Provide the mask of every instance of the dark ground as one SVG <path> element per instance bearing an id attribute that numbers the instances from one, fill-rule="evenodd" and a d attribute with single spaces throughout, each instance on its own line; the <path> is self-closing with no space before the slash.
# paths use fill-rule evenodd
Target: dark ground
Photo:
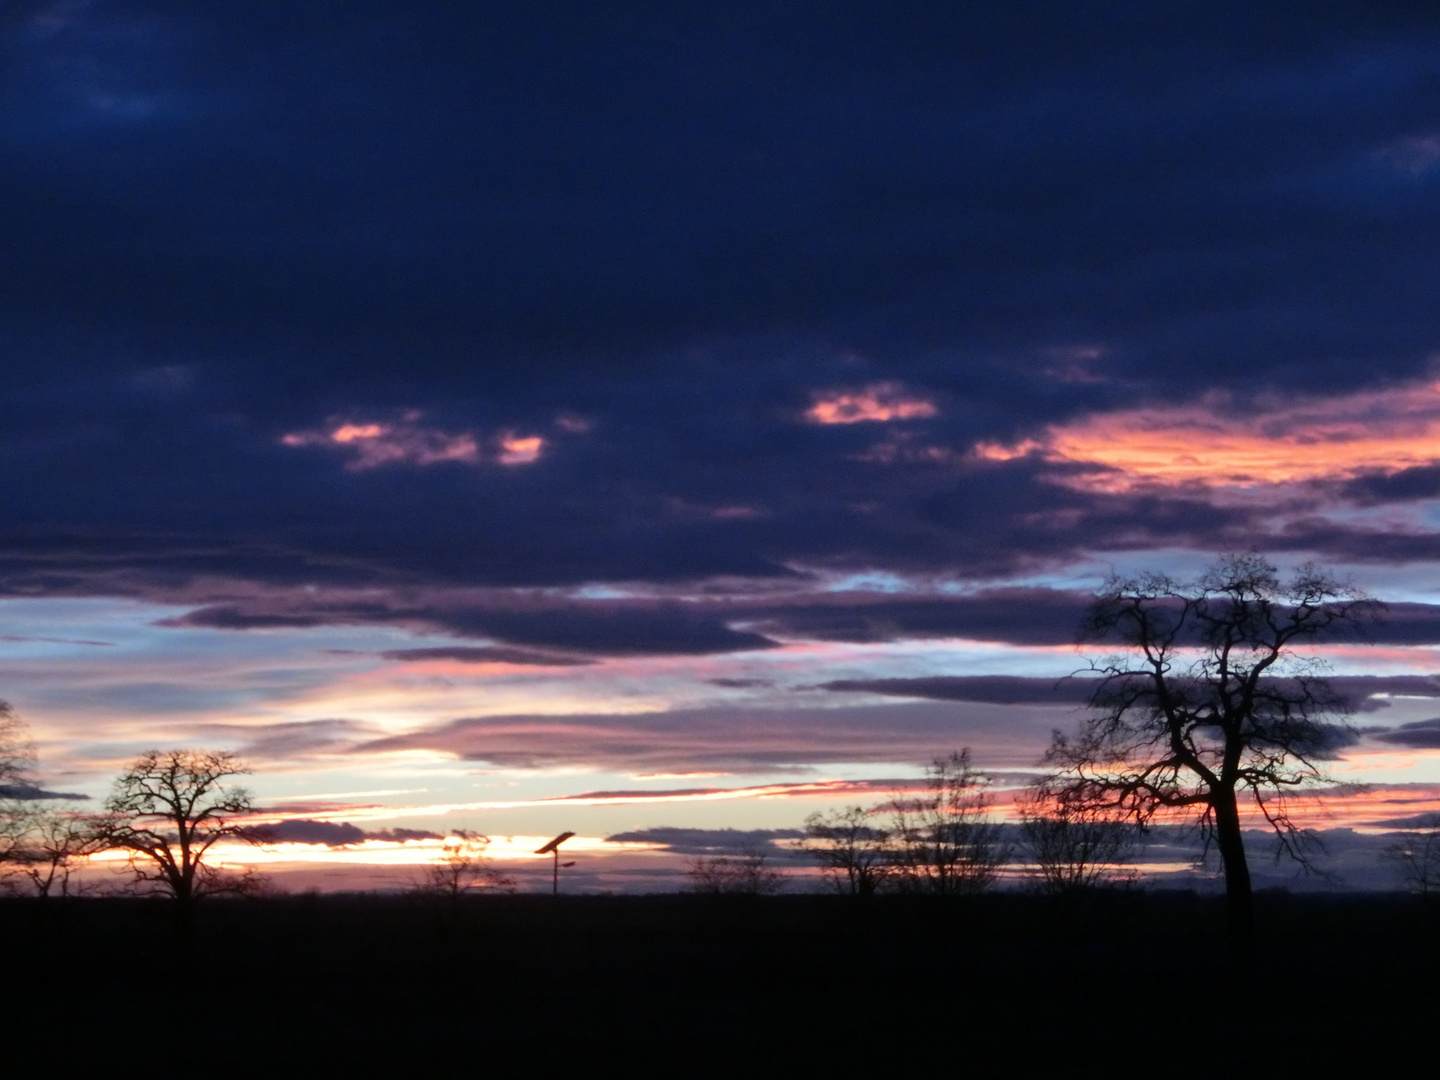
<path id="1" fill-rule="evenodd" d="M 1333 1071 L 1344 1050 L 1359 1051 L 1372 1066 L 1402 1058 L 1434 1064 L 1440 999 L 1440 909 L 1403 897 L 1261 896 L 1253 976 L 1227 951 L 1218 901 L 1191 894 L 1136 893 L 1095 896 L 1075 907 L 1012 893 L 941 905 L 890 897 L 860 906 L 835 897 L 478 897 L 458 905 L 400 897 L 344 896 L 211 901 L 199 909 L 190 945 L 177 940 L 165 901 L 119 900 L 0 901 L 0 929 L 11 963 L 0 996 L 0 1063 L 37 1048 L 62 1074 L 92 1058 L 123 1073 L 354 1075 L 386 1069 L 406 1076 L 442 1066 L 446 1074 L 696 1075 L 730 1073 L 957 1075 L 988 1065 L 1012 1074 L 1253 1075 Z"/>

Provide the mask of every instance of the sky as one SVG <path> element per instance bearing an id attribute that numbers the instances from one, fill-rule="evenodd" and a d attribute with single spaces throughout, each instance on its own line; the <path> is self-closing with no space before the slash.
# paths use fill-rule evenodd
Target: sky
<path id="1" fill-rule="evenodd" d="M 1052 731 L 1076 723 L 1078 700 L 1056 682 L 1086 662 L 1075 635 L 1089 595 L 1112 571 L 1194 573 L 1223 551 L 1261 551 L 1283 568 L 1315 559 L 1392 606 L 1371 641 L 1326 652 L 1359 703 L 1360 738 L 1330 765 L 1351 796 L 1326 800 L 1317 827 L 1379 830 L 1440 805 L 1440 17 L 1429 4 L 1331 3 L 1304 12 L 1250 3 L 796 4 L 227 3 L 15 0 L 0 12 L 0 690 L 35 733 L 48 788 L 100 798 L 126 761 L 150 747 L 199 746 L 242 753 L 257 800 L 282 819 L 354 825 L 368 841 L 298 843 L 266 858 L 335 887 L 398 880 L 414 853 L 393 830 L 482 829 L 515 858 L 564 829 L 593 864 L 622 851 L 638 881 L 665 879 L 702 835 L 786 837 L 814 810 L 879 799 L 937 756 L 965 746 L 1005 789 L 1032 777 Z"/>

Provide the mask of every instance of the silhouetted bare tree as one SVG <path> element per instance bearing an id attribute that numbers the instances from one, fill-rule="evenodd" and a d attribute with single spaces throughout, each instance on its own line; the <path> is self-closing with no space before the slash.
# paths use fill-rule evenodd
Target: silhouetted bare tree
<path id="1" fill-rule="evenodd" d="M 14 713 L 9 705 L 0 701 L 0 873 L 7 888 L 27 885 L 43 898 L 58 888 L 61 894 L 68 893 L 76 861 L 98 850 L 96 819 L 72 802 L 57 802 L 57 796 L 41 790 L 35 776 L 36 758 L 26 725 Z"/>
<path id="2" fill-rule="evenodd" d="M 1246 794 L 1273 828 L 1285 851 L 1304 862 L 1306 856 L 1286 808 L 1286 793 L 1326 779 L 1318 762 L 1349 738 L 1345 705 L 1321 678 L 1322 661 L 1296 652 L 1298 646 L 1334 635 L 1373 615 L 1375 605 L 1322 570 L 1306 564 L 1283 584 L 1274 566 L 1256 554 L 1225 556 L 1195 582 L 1186 583 L 1158 574 L 1112 579 L 1094 605 L 1083 631 L 1084 640 L 1118 645 L 1118 652 L 1091 662 L 1099 677 L 1078 736 L 1056 733 L 1046 760 L 1057 769 L 1048 786 L 1062 807 L 1112 809 L 1141 824 L 1166 811 L 1192 814 L 1218 849 L 1224 866 L 1230 934 L 1247 943 L 1254 933 L 1251 882 L 1242 836 L 1239 796 Z"/>
<path id="3" fill-rule="evenodd" d="M 490 838 L 474 830 L 456 830 L 444 840 L 440 857 L 437 861 L 426 866 L 419 887 L 421 891 L 455 900 L 465 893 L 473 891 L 510 889 L 514 886 L 514 881 L 494 866 L 487 854 Z"/>
<path id="4" fill-rule="evenodd" d="M 785 882 L 779 873 L 768 867 L 766 853 L 755 849 L 748 849 L 735 856 L 699 856 L 689 861 L 686 874 L 693 892 L 713 894 L 732 894 L 765 895 L 778 892 Z"/>
<path id="5" fill-rule="evenodd" d="M 804 848 L 820 865 L 824 874 L 840 891 L 859 897 L 871 896 L 898 871 L 890 844 L 890 832 L 877 824 L 878 809 L 850 806 L 842 809 L 809 815 L 805 822 L 806 839 Z"/>
<path id="6" fill-rule="evenodd" d="M 1400 864 L 1407 885 L 1422 897 L 1427 898 L 1440 891 L 1440 825 L 1432 828 L 1407 833 L 1385 849 L 1385 854 Z"/>
<path id="7" fill-rule="evenodd" d="M 255 885 L 252 875 L 225 875 L 205 860 L 213 845 L 226 838 L 255 842 L 235 819 L 254 811 L 253 799 L 247 789 L 226 782 L 250 771 L 235 754 L 191 749 L 146 752 L 117 777 L 100 823 L 101 842 L 108 848 L 127 851 L 136 881 L 173 896 L 183 914 L 200 897 L 214 893 L 246 891 Z"/>
<path id="8" fill-rule="evenodd" d="M 1141 837 L 1141 829 L 1131 820 L 1109 807 L 1056 801 L 1041 788 L 1020 804 L 1022 834 L 1045 890 L 1058 895 L 1064 895 L 1123 879 L 1125 861 Z"/>
<path id="9" fill-rule="evenodd" d="M 0 701 L 0 872 L 12 867 L 23 853 L 25 843 L 34 823 L 36 808 L 32 796 L 34 785 L 35 752 L 27 728 L 8 703 Z"/>
<path id="10" fill-rule="evenodd" d="M 891 831 L 900 886 L 907 889 L 942 896 L 972 895 L 992 885 L 1008 855 L 998 824 L 990 816 L 989 778 L 971 765 L 968 748 L 933 761 L 926 771 L 926 789 L 923 794 L 898 798 L 893 806 Z"/>
<path id="11" fill-rule="evenodd" d="M 102 849 L 104 842 L 97 817 L 72 804 L 40 807 L 35 813 L 21 853 L 17 862 L 24 877 L 39 897 L 44 898 L 56 892 L 62 896 L 69 895 L 72 887 L 72 874 L 78 861 Z"/>

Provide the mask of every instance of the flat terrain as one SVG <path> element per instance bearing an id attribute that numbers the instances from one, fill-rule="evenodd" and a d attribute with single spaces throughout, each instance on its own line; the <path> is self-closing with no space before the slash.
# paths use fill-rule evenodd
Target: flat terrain
<path id="1" fill-rule="evenodd" d="M 0 930 L 12 960 L 0 999 L 6 1029 L 61 1060 L 101 1053 L 130 1075 L 142 1059 L 194 1050 L 204 1059 L 180 1070 L 188 1076 L 303 1068 L 338 1076 L 383 1063 L 479 1075 L 515 1066 L 580 1075 L 608 1066 L 679 1075 L 782 1067 L 802 1075 L 884 1061 L 882 1076 L 991 1064 L 1015 1072 L 1109 1072 L 1119 1068 L 1185 1075 L 1223 1064 L 1237 1042 L 1281 1071 L 1325 1065 L 1341 1047 L 1364 1047 L 1372 1056 L 1433 1058 L 1440 950 L 1440 908 L 1402 897 L 1261 896 L 1253 973 L 1225 947 L 1219 903 L 1209 897 L 1137 893 L 1099 895 L 1069 906 L 1033 896 L 997 895 L 943 905 L 890 897 L 859 905 L 837 897 L 478 897 L 456 904 L 404 897 L 310 896 L 202 904 L 189 942 L 177 937 L 166 902 L 137 900 L 7 901 L 0 903 Z"/>

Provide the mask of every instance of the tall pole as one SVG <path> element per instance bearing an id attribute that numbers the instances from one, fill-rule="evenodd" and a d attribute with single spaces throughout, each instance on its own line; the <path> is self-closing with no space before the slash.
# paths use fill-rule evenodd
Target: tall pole
<path id="1" fill-rule="evenodd" d="M 534 852 L 535 855 L 552 854 L 553 858 L 552 869 L 552 896 L 558 897 L 558 887 L 559 853 L 560 845 L 577 834 L 567 830 Z M 566 866 L 573 866 L 574 862 L 567 862 Z"/>

